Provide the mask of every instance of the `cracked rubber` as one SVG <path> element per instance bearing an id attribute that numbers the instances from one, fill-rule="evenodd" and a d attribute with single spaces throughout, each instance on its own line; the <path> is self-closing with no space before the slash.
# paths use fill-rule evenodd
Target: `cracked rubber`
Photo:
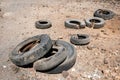
<path id="1" fill-rule="evenodd" d="M 43 35 L 38 35 L 27 39 L 16 46 L 16 48 L 11 52 L 13 53 L 10 53 L 9 57 L 11 61 L 15 64 L 19 66 L 24 66 L 34 62 L 35 61 L 42 57 L 50 50 L 52 46 L 52 42 L 50 38 L 47 34 L 41 34 Z M 25 49 L 26 48 L 32 45 L 33 43 L 30 42 L 34 42 L 35 41 L 39 41 L 39 43 L 34 43 L 38 45 L 33 45 L 35 46 L 26 51 L 24 51 Z"/>
<path id="2" fill-rule="evenodd" d="M 99 9 L 94 12 L 94 17 L 99 17 L 104 19 L 105 20 L 109 20 L 113 18 L 115 14 L 115 13 L 110 10 L 104 9 Z"/>
<path id="3" fill-rule="evenodd" d="M 70 41 L 72 43 L 76 45 L 84 45 L 89 43 L 90 41 L 90 39 L 88 35 L 84 34 L 75 34 L 71 36 Z"/>
<path id="4" fill-rule="evenodd" d="M 39 29 L 46 29 L 51 27 L 52 25 L 53 24 L 49 21 L 45 20 L 40 20 L 35 22 L 35 27 Z"/>
<path id="5" fill-rule="evenodd" d="M 91 28 L 92 26 L 94 29 L 98 29 L 104 27 L 105 23 L 104 19 L 96 17 L 92 17 L 94 18 L 90 18 L 85 20 L 86 26 Z"/>
<path id="6" fill-rule="evenodd" d="M 53 69 L 47 72 L 47 73 L 52 74 L 60 73 L 69 69 L 75 64 L 77 55 L 75 50 L 74 46 L 73 46 L 69 43 L 64 41 L 58 40 L 54 40 L 53 42 L 60 45 L 64 47 L 67 55 L 66 59 L 63 61 L 65 62 L 63 62 L 59 65 Z"/>
<path id="7" fill-rule="evenodd" d="M 65 27 L 67 28 L 71 28 L 76 29 L 85 28 L 85 26 L 84 22 L 79 21 L 81 20 L 73 19 L 68 19 L 70 20 L 66 20 L 65 23 Z"/>
<path id="8" fill-rule="evenodd" d="M 54 53 L 53 55 L 46 58 L 42 58 L 34 63 L 34 66 L 33 66 L 36 71 L 47 71 L 54 68 L 59 65 L 65 60 L 67 56 L 66 55 L 65 48 L 61 46 L 60 46 L 57 44 L 53 44 L 53 47 L 55 47 L 51 49 L 55 52 Z M 59 50 L 56 52 L 53 50 L 55 49 Z M 50 53 L 48 52 L 47 54 L 52 54 L 52 52 Z"/>

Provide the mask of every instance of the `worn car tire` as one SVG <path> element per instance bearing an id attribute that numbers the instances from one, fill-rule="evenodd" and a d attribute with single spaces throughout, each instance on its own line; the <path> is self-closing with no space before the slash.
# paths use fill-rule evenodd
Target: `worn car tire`
<path id="1" fill-rule="evenodd" d="M 53 42 L 60 45 L 64 47 L 67 55 L 66 59 L 63 61 L 65 62 L 63 62 L 59 65 L 53 69 L 47 72 L 47 73 L 52 74 L 60 73 L 69 69 L 75 64 L 77 55 L 75 49 L 71 44 L 64 41 L 58 40 L 54 40 Z"/>
<path id="2" fill-rule="evenodd" d="M 46 29 L 51 27 L 52 25 L 53 24 L 49 21 L 45 20 L 40 20 L 35 22 L 35 27 L 39 29 Z"/>
<path id="3" fill-rule="evenodd" d="M 84 45 L 89 43 L 90 41 L 89 35 L 83 34 L 75 34 L 71 36 L 70 41 L 72 43 L 76 45 Z"/>
<path id="4" fill-rule="evenodd" d="M 71 28 L 76 29 L 85 28 L 85 24 L 79 20 L 75 19 L 68 19 L 70 20 L 66 20 L 65 23 L 65 27 L 67 28 Z"/>
<path id="5" fill-rule="evenodd" d="M 92 26 L 94 29 L 98 29 L 104 27 L 105 23 L 104 19 L 96 17 L 92 17 L 94 18 L 85 19 L 86 26 L 91 28 Z"/>
<path id="6" fill-rule="evenodd" d="M 27 39 L 16 46 L 16 48 L 11 52 L 13 53 L 10 53 L 9 57 L 11 61 L 15 64 L 19 66 L 24 66 L 34 62 L 35 61 L 42 57 L 50 50 L 52 46 L 52 42 L 49 36 L 45 34 L 41 34 L 43 35 L 38 35 Z M 37 44 L 37 45 L 33 45 L 35 44 Z M 34 44 L 33 43 L 34 41 Z"/>
<path id="7" fill-rule="evenodd" d="M 94 12 L 94 17 L 99 17 L 105 19 L 103 20 L 108 20 L 113 18 L 115 14 L 115 13 L 110 10 L 104 9 L 99 9 Z"/>
<path id="8" fill-rule="evenodd" d="M 57 52 L 53 51 L 55 52 L 54 55 L 50 56 L 46 58 L 44 58 L 44 57 L 39 60 L 35 62 L 33 66 L 35 70 L 40 71 L 47 71 L 52 69 L 61 64 L 66 58 L 67 57 L 66 54 L 65 48 L 61 46 L 58 45 L 60 44 L 53 44 L 53 47 L 55 47 L 51 49 L 54 50 L 56 50 L 54 49 L 58 50 Z M 50 55 L 48 54 L 52 54 L 52 52 L 50 53 L 49 52 L 46 54 Z"/>

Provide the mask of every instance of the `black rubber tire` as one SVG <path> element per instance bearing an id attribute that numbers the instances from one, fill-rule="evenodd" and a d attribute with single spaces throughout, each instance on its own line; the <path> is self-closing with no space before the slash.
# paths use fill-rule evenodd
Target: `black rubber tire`
<path id="1" fill-rule="evenodd" d="M 38 35 L 27 39 L 16 46 L 16 48 L 11 52 L 13 53 L 10 53 L 9 57 L 11 61 L 15 64 L 19 66 L 24 66 L 34 62 L 35 61 L 42 57 L 50 50 L 52 46 L 52 42 L 50 38 L 47 34 L 41 34 L 43 35 Z M 19 51 L 23 48 L 24 49 L 26 45 L 30 44 L 30 43 L 34 41 L 40 41 L 38 44 L 29 50 L 25 52 L 21 51 Z"/>
<path id="2" fill-rule="evenodd" d="M 83 34 L 75 34 L 71 36 L 70 41 L 72 43 L 76 45 L 85 45 L 89 43 L 90 41 L 89 35 Z"/>
<path id="3" fill-rule="evenodd" d="M 58 51 L 54 53 L 55 54 L 46 58 L 43 57 L 43 58 L 35 62 L 33 66 L 36 71 L 47 71 L 52 69 L 54 68 L 60 64 L 66 59 L 67 56 L 65 51 L 65 48 L 61 46 L 59 46 L 59 44 L 53 44 L 53 47 L 55 47 L 54 49 L 57 49 Z M 51 53 L 47 53 L 47 54 L 51 54 Z M 52 48 L 53 49 L 53 48 Z"/>
<path id="4" fill-rule="evenodd" d="M 105 23 L 104 19 L 96 17 L 92 17 L 94 18 L 85 19 L 86 26 L 91 28 L 92 26 L 94 29 L 98 29 L 104 27 Z"/>
<path id="5" fill-rule="evenodd" d="M 115 14 L 115 13 L 110 10 L 104 9 L 99 9 L 94 12 L 94 17 L 99 17 L 104 19 L 105 20 L 109 20 L 113 18 Z"/>
<path id="6" fill-rule="evenodd" d="M 64 47 L 67 55 L 67 57 L 64 62 L 63 62 L 59 65 L 53 69 L 47 72 L 47 73 L 52 74 L 60 73 L 69 69 L 75 64 L 77 55 L 76 52 L 75 47 L 74 49 L 74 45 L 73 47 L 70 43 L 64 41 L 58 40 L 54 40 L 53 42 L 60 45 Z"/>
<path id="7" fill-rule="evenodd" d="M 46 29 L 51 27 L 52 25 L 53 24 L 49 21 L 45 20 L 40 20 L 35 22 L 35 27 L 39 29 Z"/>
<path id="8" fill-rule="evenodd" d="M 85 28 L 85 24 L 79 20 L 75 19 L 68 19 L 70 20 L 66 20 L 65 23 L 65 27 L 68 28 L 78 29 Z"/>

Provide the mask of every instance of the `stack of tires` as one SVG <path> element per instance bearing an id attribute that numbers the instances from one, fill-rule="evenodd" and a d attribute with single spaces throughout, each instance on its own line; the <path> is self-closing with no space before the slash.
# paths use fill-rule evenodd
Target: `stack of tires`
<path id="1" fill-rule="evenodd" d="M 27 39 L 16 46 L 16 47 L 9 56 L 11 60 L 15 65 L 23 67 L 29 65 L 29 64 L 33 64 L 34 69 L 37 71 L 45 72 L 50 73 L 59 73 L 66 70 L 70 69 L 75 63 L 76 59 L 76 52 L 73 46 L 70 44 L 64 41 L 58 40 L 51 40 L 51 38 L 46 34 L 41 34 L 43 35 L 38 35 Z"/>

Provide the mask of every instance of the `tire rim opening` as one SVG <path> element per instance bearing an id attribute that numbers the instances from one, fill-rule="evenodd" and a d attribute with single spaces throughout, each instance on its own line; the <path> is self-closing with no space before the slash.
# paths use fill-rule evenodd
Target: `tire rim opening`
<path id="1" fill-rule="evenodd" d="M 18 51 L 24 53 L 29 51 L 29 50 L 33 48 L 39 43 L 41 42 L 37 40 L 35 41 L 33 41 L 23 46 L 23 47 Z"/>
<path id="2" fill-rule="evenodd" d="M 71 21 L 69 22 L 75 24 L 80 25 L 80 22 L 76 21 Z"/>
<path id="3" fill-rule="evenodd" d="M 80 39 L 86 39 L 86 36 L 81 35 L 77 34 L 79 40 Z"/>
<path id="4" fill-rule="evenodd" d="M 40 24 L 47 24 L 49 22 L 45 21 L 39 21 Z"/>
<path id="5" fill-rule="evenodd" d="M 100 10 L 100 14 L 105 14 L 106 15 L 110 14 L 110 12 L 102 10 L 101 12 Z"/>
<path id="6" fill-rule="evenodd" d="M 95 23 L 100 23 L 101 21 L 97 19 L 91 19 L 90 22 Z"/>

